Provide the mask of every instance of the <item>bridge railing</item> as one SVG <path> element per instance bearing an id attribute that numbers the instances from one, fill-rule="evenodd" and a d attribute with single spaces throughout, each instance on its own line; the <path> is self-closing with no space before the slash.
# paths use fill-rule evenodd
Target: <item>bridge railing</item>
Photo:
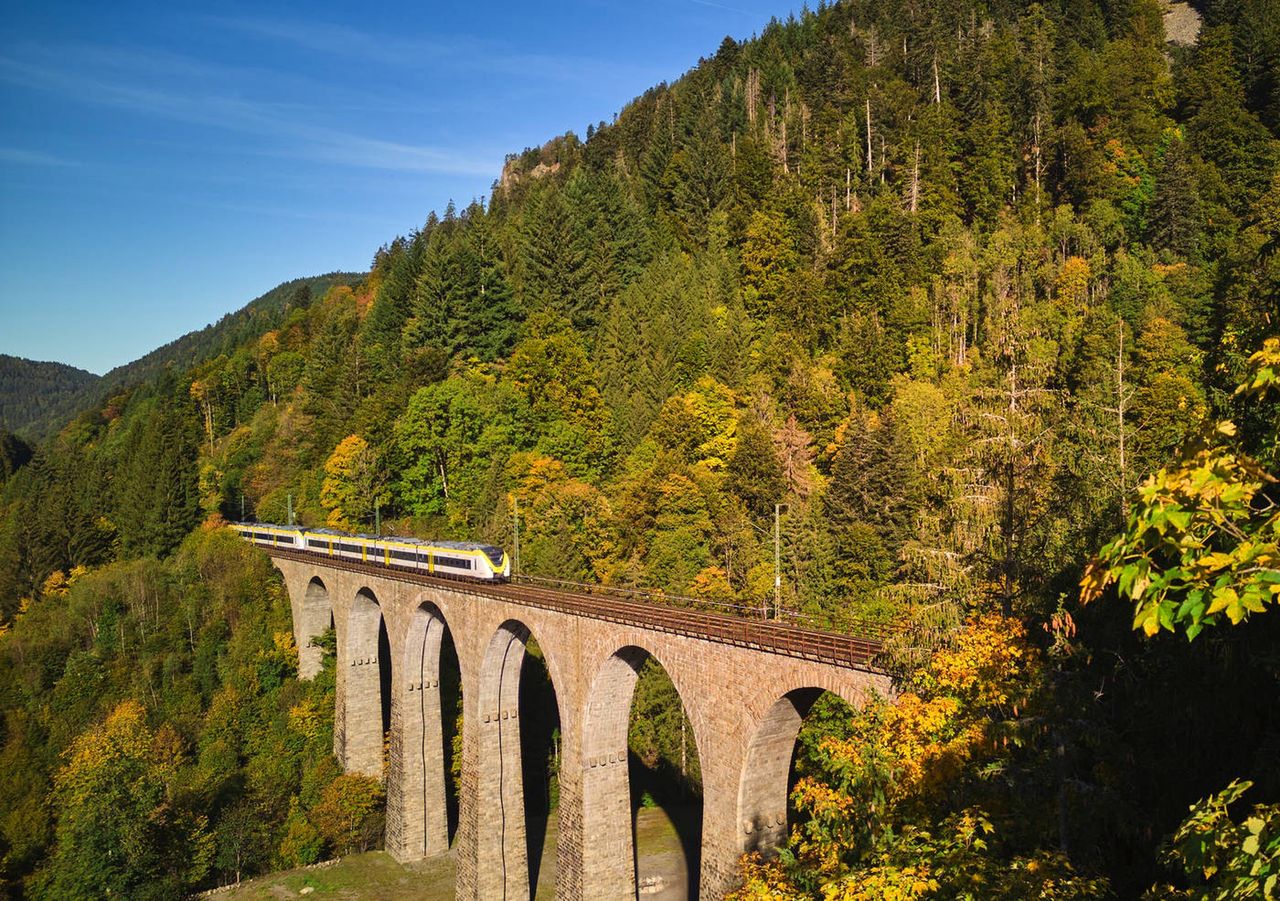
<path id="1" fill-rule="evenodd" d="M 666 604 L 603 596 L 599 593 L 568 592 L 562 589 L 519 584 L 507 587 L 520 593 L 519 602 L 527 605 L 725 643 L 865 669 L 880 670 L 879 659 L 885 643 L 876 638 L 802 628 L 774 620 L 750 619 L 701 610 L 685 609 Z"/>
<path id="2" fill-rule="evenodd" d="M 777 625 L 791 620 L 798 628 L 808 631 L 826 632 L 817 617 L 796 611 L 784 610 L 775 616 L 768 602 L 755 605 L 747 605 L 666 592 L 659 589 L 606 585 L 522 574 L 511 578 L 514 583 L 541 586 L 582 594 L 613 597 L 650 604 L 700 611 L 720 613 L 749 620 L 767 621 Z M 848 617 L 843 620 L 852 634 L 882 641 L 887 640 L 900 632 L 900 628 L 892 624 L 858 617 Z"/>

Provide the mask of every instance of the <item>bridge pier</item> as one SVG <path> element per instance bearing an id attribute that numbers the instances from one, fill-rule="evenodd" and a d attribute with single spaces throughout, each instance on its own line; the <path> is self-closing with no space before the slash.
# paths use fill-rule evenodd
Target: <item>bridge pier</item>
<path id="1" fill-rule="evenodd" d="M 346 653 L 339 658 L 345 691 L 341 700 L 343 712 L 342 751 L 339 757 L 346 771 L 382 778 L 384 754 L 384 704 L 390 699 L 384 699 L 384 668 L 391 662 L 384 657 L 387 651 L 382 640 L 384 625 L 380 606 L 372 591 L 361 588 L 348 610 L 346 635 L 340 637 L 339 647 Z M 339 735 L 335 725 L 335 747 Z"/>
<path id="2" fill-rule="evenodd" d="M 773 857 L 786 842 L 788 836 L 787 815 L 788 804 L 787 783 L 796 740 L 803 720 L 821 693 L 810 689 L 800 689 L 779 699 L 766 713 L 746 747 L 737 794 L 737 818 L 738 853 L 759 852 L 766 857 Z"/>
<path id="3" fill-rule="evenodd" d="M 322 660 L 322 649 L 312 644 L 312 639 L 318 636 L 331 626 L 334 621 L 329 593 L 323 581 L 316 576 L 308 581 L 304 592 L 296 593 L 290 591 L 295 637 L 295 642 L 299 655 L 299 678 L 311 679 L 320 672 Z"/>
<path id="4" fill-rule="evenodd" d="M 631 703 L 641 668 L 650 654 L 637 647 L 626 647 L 607 659 L 592 683 L 581 735 L 582 754 L 579 765 L 582 803 L 581 816 L 586 843 L 582 850 L 582 898 L 634 899 L 636 895 L 636 872 L 633 845 L 627 738 Z"/>
<path id="5" fill-rule="evenodd" d="M 448 841 L 443 711 L 440 690 L 440 649 L 447 628 L 456 649 L 462 684 L 463 730 L 455 897 L 472 901 L 530 897 L 520 740 L 520 675 L 529 636 L 536 636 L 556 694 L 561 732 L 557 897 L 567 901 L 636 898 L 627 752 L 630 704 L 641 664 L 651 654 L 666 668 L 686 709 L 702 769 L 703 805 L 699 898 L 719 899 L 738 882 L 738 857 L 746 851 L 774 852 L 786 838 L 787 781 L 797 730 L 814 699 L 826 689 L 858 707 L 874 693 L 891 694 L 891 682 L 850 651 L 847 659 L 769 643 L 767 634 L 755 633 L 752 642 L 735 638 L 740 627 L 707 616 L 705 628 L 696 616 L 668 625 L 660 609 L 642 607 L 598 616 L 587 597 L 575 608 L 570 597 L 551 606 L 521 599 L 520 587 L 453 584 L 300 554 L 272 552 L 293 602 L 295 638 L 301 650 L 323 616 L 321 598 L 327 598 L 338 636 L 335 753 L 347 769 L 382 777 L 382 670 L 391 665 L 386 846 L 391 855 L 406 861 L 446 853 Z M 829 636 L 825 647 L 852 647 L 844 636 Z"/>
<path id="6" fill-rule="evenodd" d="M 442 691 L 442 658 L 446 626 L 437 609 L 425 603 L 415 610 L 408 628 L 404 659 L 392 698 L 387 799 L 386 848 L 391 855 L 402 862 L 447 854 L 449 847 L 449 827 L 446 784 L 445 718 Z"/>
<path id="7" fill-rule="evenodd" d="M 470 718 L 475 776 L 477 867 L 476 896 L 480 899 L 504 899 L 508 901 L 524 901 L 530 897 L 529 870 L 525 816 L 519 699 L 521 675 L 529 632 L 523 625 L 513 622 L 501 625 L 487 647 L 482 663 L 476 715 Z"/>

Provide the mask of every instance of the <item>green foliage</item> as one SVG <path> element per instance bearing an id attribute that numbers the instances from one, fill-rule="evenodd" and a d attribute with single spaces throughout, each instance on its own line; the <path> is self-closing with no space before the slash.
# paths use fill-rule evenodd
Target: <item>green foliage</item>
<path id="1" fill-rule="evenodd" d="M 1253 785 L 1249 782 L 1236 780 L 1220 792 L 1193 805 L 1190 814 L 1173 836 L 1165 854 L 1166 863 L 1181 872 L 1191 887 L 1180 891 L 1168 885 L 1152 889 L 1148 897 L 1196 899 L 1200 901 L 1234 898 L 1274 898 L 1280 891 L 1280 805 L 1256 805 L 1243 822 L 1235 822 L 1227 809 Z"/>
<path id="2" fill-rule="evenodd" d="M 66 752 L 68 763 L 56 774 L 54 798 L 59 812 L 55 849 L 47 869 L 38 875 L 33 887 L 35 897 L 78 897 L 102 894 L 162 898 L 185 892 L 200 884 L 210 868 L 214 845 L 203 816 L 170 804 L 182 762 L 179 737 L 170 729 L 155 734 L 145 726 L 143 708 L 135 702 L 124 702 L 111 713 L 103 726 L 79 737 Z"/>
<path id="3" fill-rule="evenodd" d="M 32 459 L 33 449 L 19 437 L 9 432 L 0 430 L 0 486 Z"/>
<path id="4" fill-rule="evenodd" d="M 320 859 L 324 846 L 324 839 L 295 804 L 291 810 L 284 828 L 284 835 L 277 850 L 277 859 L 281 867 L 290 869 L 315 863 Z"/>
<path id="5" fill-rule="evenodd" d="M 649 658 L 641 669 L 633 697 L 628 734 L 628 749 L 647 770 L 674 780 L 681 792 L 700 791 L 701 781 L 700 763 L 694 735 L 677 692 L 666 672 L 656 660 Z M 651 777 L 642 781 L 653 782 Z"/>
<path id="6" fill-rule="evenodd" d="M 0 640 L 0 673 L 9 689 L 1 696 L 4 817 L 0 817 L 9 879 L 30 875 L 27 888 L 35 897 L 84 897 L 109 893 L 140 897 L 171 897 L 270 867 L 288 838 L 297 858 L 316 859 L 326 845 L 301 826 L 338 772 L 332 761 L 333 657 L 312 684 L 297 683 L 287 598 L 268 563 L 225 529 L 197 532 L 165 563 L 149 560 L 113 564 L 74 577 L 67 588 L 47 588 Z"/>
<path id="7" fill-rule="evenodd" d="M 1105 546 L 1084 577 L 1081 595 L 1085 602 L 1095 599 L 1112 583 L 1135 606 L 1133 625 L 1150 637 L 1162 629 L 1183 629 L 1191 640 L 1206 626 L 1218 624 L 1223 614 L 1234 625 L 1280 601 L 1280 511 L 1262 489 L 1276 480 L 1236 446 L 1224 442 L 1237 434 L 1233 423 L 1223 420 L 1207 435 L 1190 446 L 1176 465 L 1158 470 L 1138 490 L 1138 500 L 1123 534 Z M 1280 393 L 1280 339 L 1272 339 L 1251 358 L 1252 369 L 1237 392 L 1264 401 L 1270 392 Z"/>
<path id="8" fill-rule="evenodd" d="M 380 783 L 374 778 L 358 774 L 344 774 L 334 779 L 324 790 L 318 803 L 312 810 L 310 816 L 320 834 L 338 855 L 367 851 L 382 835 L 384 795 Z"/>
<path id="9" fill-rule="evenodd" d="M 799 262 L 780 212 L 757 211 L 753 215 L 745 233 L 742 255 L 743 277 L 748 309 L 759 316 L 764 316 L 777 305 L 786 289 L 790 277 Z"/>
<path id="10" fill-rule="evenodd" d="M 784 495 L 785 487 L 782 469 L 774 449 L 770 433 L 762 423 L 748 418 L 738 424 L 734 451 L 728 462 L 728 478 L 726 487 L 740 497 L 751 512 L 761 515 L 771 512 L 775 503 Z"/>
<path id="11" fill-rule="evenodd" d="M 199 510 L 198 482 L 192 463 L 196 455 L 197 427 L 194 412 L 177 397 L 162 394 L 123 437 L 118 452 L 120 478 L 116 481 L 115 518 L 124 552 L 135 555 L 148 554 L 160 555 L 171 552 L 196 523 Z"/>
<path id="12" fill-rule="evenodd" d="M 419 516 L 452 512 L 467 519 L 480 499 L 477 495 L 494 460 L 504 458 L 520 445 L 529 410 L 526 400 L 506 385 L 496 386 L 479 377 L 454 377 L 419 390 L 411 397 L 407 408 L 394 425 L 394 446 L 399 474 L 397 496 L 402 509 Z"/>

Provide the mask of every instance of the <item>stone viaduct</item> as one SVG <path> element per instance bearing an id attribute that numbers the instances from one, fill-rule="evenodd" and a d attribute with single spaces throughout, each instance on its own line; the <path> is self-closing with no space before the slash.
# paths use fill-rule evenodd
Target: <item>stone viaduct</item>
<path id="1" fill-rule="evenodd" d="M 268 549 L 288 588 L 303 679 L 318 673 L 322 652 L 309 641 L 333 623 L 338 641 L 334 752 L 348 771 L 384 776 L 383 684 L 379 634 L 383 626 L 390 657 L 390 715 L 386 847 L 401 862 L 449 851 L 440 685 L 442 641 L 448 629 L 461 671 L 463 725 L 457 844 L 457 898 L 478 901 L 529 899 L 530 889 L 525 834 L 518 697 L 521 666 L 530 636 L 540 645 L 557 700 L 561 729 L 556 898 L 565 899 L 635 899 L 637 892 L 628 773 L 627 736 L 631 700 L 640 667 L 651 654 L 671 676 L 689 718 L 702 770 L 703 804 L 700 897 L 720 899 L 738 878 L 737 860 L 747 850 L 772 851 L 786 840 L 789 765 L 801 720 L 824 689 L 858 707 L 873 693 L 890 694 L 890 679 L 867 664 L 875 643 L 727 617 L 509 585 L 456 582 L 293 551 Z"/>

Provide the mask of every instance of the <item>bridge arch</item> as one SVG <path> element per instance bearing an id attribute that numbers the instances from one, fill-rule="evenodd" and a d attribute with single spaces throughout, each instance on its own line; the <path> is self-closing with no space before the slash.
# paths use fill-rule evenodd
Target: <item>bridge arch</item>
<path id="1" fill-rule="evenodd" d="M 583 897 L 633 899 L 637 897 L 637 857 L 633 824 L 628 737 L 633 699 L 645 665 L 652 659 L 671 679 L 684 712 L 688 712 L 677 676 L 647 649 L 630 644 L 615 651 L 600 666 L 589 687 L 583 721 L 581 779 Z M 698 870 L 694 860 L 688 860 L 692 897 L 697 895 Z M 695 725 L 691 730 L 695 751 L 702 760 L 699 730 Z"/>
<path id="2" fill-rule="evenodd" d="M 299 653 L 299 679 L 311 679 L 321 671 L 323 650 L 313 645 L 311 641 L 333 625 L 333 610 L 329 591 L 324 582 L 317 576 L 313 576 L 308 583 L 302 600 L 295 638 Z"/>
<path id="3" fill-rule="evenodd" d="M 411 615 L 403 651 L 399 734 L 394 742 L 400 780 L 397 790 L 403 792 L 400 853 L 410 859 L 447 854 L 455 818 L 451 815 L 448 776 L 452 755 L 452 740 L 459 702 L 461 679 L 452 635 L 442 610 L 430 600 L 422 600 Z"/>
<path id="4" fill-rule="evenodd" d="M 844 692 L 830 692 L 816 685 L 792 689 L 776 699 L 758 720 L 750 737 L 739 782 L 737 806 L 738 853 L 758 852 L 767 858 L 773 856 L 785 845 L 789 833 L 788 818 L 791 775 L 797 740 L 805 719 L 818 701 L 826 694 L 838 703 L 853 709 L 859 708 L 866 698 L 859 696 L 846 697 Z"/>
<path id="5" fill-rule="evenodd" d="M 526 684 L 527 657 L 532 645 L 541 649 L 527 624 L 517 620 L 507 620 L 498 627 L 484 651 L 476 685 L 476 774 L 478 783 L 475 795 L 479 897 L 514 899 L 533 897 L 536 892 L 544 834 L 531 831 L 527 818 L 525 739 L 533 724 L 522 725 L 521 696 Z M 558 721 L 565 722 L 558 666 L 550 653 L 543 654 Z"/>
<path id="6" fill-rule="evenodd" d="M 386 627 L 381 607 L 375 594 L 368 588 L 361 588 L 351 602 L 346 623 L 346 638 L 343 764 L 346 771 L 382 778 L 384 738 L 390 726 L 390 710 L 391 658 Z"/>
<path id="7" fill-rule="evenodd" d="M 758 851 L 768 856 L 774 854 L 786 841 L 788 826 L 788 806 L 789 778 L 796 741 L 803 721 L 822 692 L 816 688 L 801 688 L 789 692 L 774 702 L 759 722 L 750 740 L 739 784 L 738 813 L 740 852 Z"/>

